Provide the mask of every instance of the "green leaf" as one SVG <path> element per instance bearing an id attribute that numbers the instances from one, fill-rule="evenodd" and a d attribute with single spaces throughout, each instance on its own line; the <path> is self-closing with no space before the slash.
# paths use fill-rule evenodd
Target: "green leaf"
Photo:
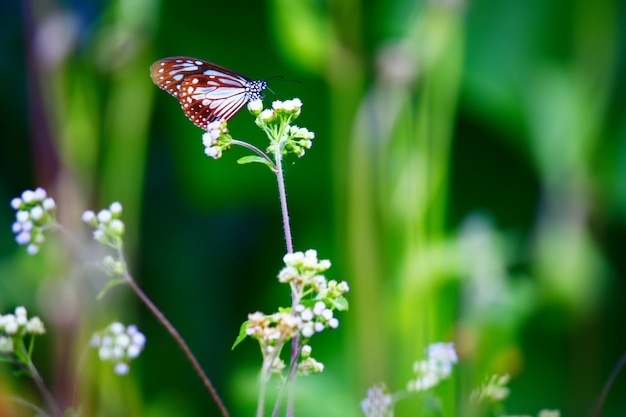
<path id="1" fill-rule="evenodd" d="M 336 309 L 340 311 L 344 311 L 348 310 L 349 306 L 349 304 L 346 298 L 342 296 L 340 296 L 334 299 L 330 300 L 329 300 Z"/>
<path id="2" fill-rule="evenodd" d="M 272 165 L 265 159 L 257 155 L 250 155 L 241 158 L 237 160 L 238 165 L 239 164 L 258 163 L 259 163 L 263 164 L 267 166 L 271 169 L 273 170 L 274 169 Z"/>
<path id="3" fill-rule="evenodd" d="M 250 321 L 246 321 L 244 322 L 243 322 L 240 328 L 240 331 L 238 336 L 231 348 L 231 350 L 232 350 L 248 336 L 246 332 L 247 325 L 251 322 Z"/>
<path id="4" fill-rule="evenodd" d="M 124 279 L 119 278 L 117 279 L 112 279 L 105 285 L 97 296 L 96 299 L 101 299 L 110 289 L 114 287 L 125 283 Z"/>

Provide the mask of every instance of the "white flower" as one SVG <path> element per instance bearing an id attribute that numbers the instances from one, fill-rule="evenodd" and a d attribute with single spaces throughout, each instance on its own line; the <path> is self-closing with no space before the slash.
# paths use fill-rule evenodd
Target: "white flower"
<path id="1" fill-rule="evenodd" d="M 264 122 L 269 122 L 273 120 L 276 115 L 275 111 L 268 109 L 266 109 L 262 111 L 259 116 Z"/>
<path id="2" fill-rule="evenodd" d="M 23 202 L 22 201 L 19 197 L 18 197 L 11 199 L 11 207 L 16 210 L 19 210 Z"/>
<path id="3" fill-rule="evenodd" d="M 113 322 L 109 327 L 110 332 L 115 335 L 117 335 L 121 334 L 125 331 L 125 327 L 122 323 L 118 322 Z"/>
<path id="4" fill-rule="evenodd" d="M 29 220 L 30 216 L 29 212 L 24 210 L 19 210 L 16 214 L 16 218 L 19 222 L 23 223 Z"/>
<path id="5" fill-rule="evenodd" d="M 14 349 L 14 345 L 12 339 L 9 337 L 4 336 L 0 336 L 0 352 L 8 353 L 12 353 Z"/>
<path id="6" fill-rule="evenodd" d="M 219 157 L 220 150 L 219 147 L 215 146 L 210 146 L 205 148 L 205 153 L 206 155 L 215 159 L 218 159 Z"/>
<path id="7" fill-rule="evenodd" d="M 248 108 L 250 112 L 255 113 L 260 113 L 263 109 L 263 101 L 259 99 L 251 101 L 248 104 Z"/>
<path id="8" fill-rule="evenodd" d="M 307 309 L 303 311 L 300 316 L 302 319 L 302 320 L 307 322 L 312 320 L 313 318 L 313 312 L 310 310 L 312 309 Z"/>
<path id="9" fill-rule="evenodd" d="M 29 190 L 25 190 L 22 194 L 21 197 L 22 201 L 26 204 L 28 204 L 32 203 L 35 198 L 35 194 L 33 191 Z"/>
<path id="10" fill-rule="evenodd" d="M 106 236 L 104 231 L 100 229 L 97 229 L 93 231 L 93 235 L 94 239 L 101 242 L 105 241 Z"/>
<path id="11" fill-rule="evenodd" d="M 324 310 L 326 307 L 325 303 L 322 301 L 317 301 L 314 306 L 313 311 L 316 316 L 318 316 L 322 315 Z"/>
<path id="12" fill-rule="evenodd" d="M 121 334 L 119 335 L 118 335 L 115 341 L 115 344 L 120 347 L 124 348 L 128 347 L 131 343 L 131 339 L 129 335 L 127 334 Z"/>
<path id="13" fill-rule="evenodd" d="M 393 400 L 391 395 L 386 393 L 384 386 L 373 386 L 367 390 L 367 395 L 365 399 L 361 401 L 360 405 L 365 417 L 393 417 Z"/>
<path id="14" fill-rule="evenodd" d="M 107 346 L 101 346 L 98 352 L 98 354 L 101 360 L 105 361 L 111 358 L 112 356 L 112 351 L 111 347 Z"/>
<path id="15" fill-rule="evenodd" d="M 328 322 L 328 326 L 333 329 L 338 327 L 339 326 L 339 322 L 337 318 L 331 318 Z"/>
<path id="16" fill-rule="evenodd" d="M 47 198 L 43 200 L 42 205 L 42 206 L 46 211 L 50 211 L 55 209 L 56 208 L 56 204 L 53 198 Z"/>
<path id="17" fill-rule="evenodd" d="M 97 218 L 99 222 L 104 223 L 108 223 L 112 218 L 112 212 L 106 209 L 102 209 L 104 210 L 99 211 L 97 215 Z"/>
<path id="18" fill-rule="evenodd" d="M 310 322 L 303 326 L 302 330 L 301 328 L 301 333 L 304 338 L 310 338 L 315 332 L 313 327 Z"/>
<path id="19" fill-rule="evenodd" d="M 20 245 L 24 245 L 29 243 L 31 239 L 31 235 L 30 232 L 24 231 L 22 231 L 17 235 L 15 239 L 18 244 Z"/>
<path id="20" fill-rule="evenodd" d="M 125 375 L 129 373 L 130 368 L 128 364 L 124 362 L 117 362 L 114 368 L 114 372 L 119 375 Z"/>
<path id="21" fill-rule="evenodd" d="M 312 350 L 311 346 L 307 344 L 308 345 L 304 345 L 301 350 L 301 354 L 305 357 L 307 357 L 311 355 Z"/>
<path id="22" fill-rule="evenodd" d="M 85 210 L 87 211 L 84 211 L 81 218 L 83 222 L 87 223 L 91 223 L 95 218 L 96 217 L 94 211 L 90 210 Z"/>
<path id="23" fill-rule="evenodd" d="M 127 353 L 128 357 L 133 359 L 137 357 L 138 357 L 142 350 L 142 347 L 135 344 L 131 344 L 127 349 Z"/>
<path id="24" fill-rule="evenodd" d="M 47 196 L 45 189 L 39 187 L 33 192 L 33 196 L 36 201 L 43 201 Z"/>
<path id="25" fill-rule="evenodd" d="M 212 147 L 216 142 L 217 137 L 215 137 L 208 131 L 204 133 L 202 137 L 202 141 L 203 145 L 207 148 Z"/>
<path id="26" fill-rule="evenodd" d="M 122 213 L 123 207 L 121 203 L 116 201 L 112 203 L 111 204 L 109 208 L 109 209 L 111 213 L 117 216 L 118 215 Z"/>
<path id="27" fill-rule="evenodd" d="M 30 211 L 30 216 L 33 220 L 37 221 L 41 219 L 43 217 L 44 213 L 44 211 L 42 207 L 40 206 L 34 206 Z"/>
<path id="28" fill-rule="evenodd" d="M 45 328 L 43 323 L 39 317 L 36 316 L 31 318 L 28 322 L 26 326 L 26 330 L 31 334 L 44 334 L 45 332 Z"/>
<path id="29" fill-rule="evenodd" d="M 109 225 L 111 231 L 118 235 L 122 235 L 124 232 L 124 223 L 119 219 L 112 219 Z"/>

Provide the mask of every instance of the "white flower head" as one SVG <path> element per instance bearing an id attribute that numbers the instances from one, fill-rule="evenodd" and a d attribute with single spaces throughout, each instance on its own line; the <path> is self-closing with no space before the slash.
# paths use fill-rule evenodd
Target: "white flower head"
<path id="1" fill-rule="evenodd" d="M 42 207 L 47 211 L 51 211 L 55 209 L 56 208 L 56 204 L 53 198 L 47 197 L 49 198 L 44 199 L 42 203 Z"/>
<path id="2" fill-rule="evenodd" d="M 42 201 L 47 197 L 47 193 L 44 188 L 39 187 L 35 190 L 34 189 L 33 196 L 34 200 L 38 201 Z"/>
<path id="3" fill-rule="evenodd" d="M 35 199 L 35 194 L 33 191 L 29 190 L 25 190 L 22 194 L 21 197 L 22 201 L 26 204 L 31 204 Z"/>
<path id="4" fill-rule="evenodd" d="M 23 203 L 22 199 L 18 197 L 16 197 L 12 199 L 10 204 L 13 209 L 15 210 L 19 210 Z"/>
<path id="5" fill-rule="evenodd" d="M 88 224 L 93 222 L 95 220 L 96 216 L 93 210 L 87 210 L 85 211 L 84 211 L 81 218 L 83 222 L 88 223 Z"/>
<path id="6" fill-rule="evenodd" d="M 125 375 L 129 373 L 130 368 L 128 363 L 124 362 L 117 362 L 114 368 L 114 372 L 118 375 Z"/>
<path id="7" fill-rule="evenodd" d="M 116 217 L 120 215 L 122 213 L 123 207 L 121 203 L 117 201 L 116 201 L 112 203 L 111 204 L 109 208 L 109 209 L 112 215 Z"/>
<path id="8" fill-rule="evenodd" d="M 248 104 L 248 110 L 252 113 L 256 115 L 260 114 L 263 109 L 263 101 L 259 99 L 251 101 Z"/>
<path id="9" fill-rule="evenodd" d="M 108 223 L 112 218 L 112 214 L 110 210 L 105 209 L 98 211 L 97 218 L 100 223 Z"/>

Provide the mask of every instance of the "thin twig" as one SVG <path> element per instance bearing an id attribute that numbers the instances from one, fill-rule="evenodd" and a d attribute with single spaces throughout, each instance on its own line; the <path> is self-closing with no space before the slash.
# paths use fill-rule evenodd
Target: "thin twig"
<path id="1" fill-rule="evenodd" d="M 224 417 L 229 417 L 228 411 L 222 401 L 213 385 L 185 341 L 176 329 L 136 283 L 126 269 L 123 277 L 135 293 L 167 330 L 181 348 L 205 386 L 210 393 Z M 122 249 L 118 249 L 118 255 L 125 265 Z"/>
<path id="2" fill-rule="evenodd" d="M 626 363 L 626 351 L 620 358 L 620 359 L 613 369 L 613 370 L 603 388 L 600 398 L 592 416 L 595 417 L 599 417 L 603 407 L 605 401 L 609 391 L 613 384 L 617 376 Z"/>

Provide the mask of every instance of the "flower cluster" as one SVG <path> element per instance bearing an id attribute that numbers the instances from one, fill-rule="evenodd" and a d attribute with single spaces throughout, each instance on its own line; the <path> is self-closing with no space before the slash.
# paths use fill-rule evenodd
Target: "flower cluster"
<path id="1" fill-rule="evenodd" d="M 360 405 L 363 412 L 366 417 L 393 417 L 393 399 L 391 394 L 387 393 L 386 387 L 383 385 L 380 386 L 376 385 L 367 390 L 367 395 L 365 399 L 361 401 Z"/>
<path id="2" fill-rule="evenodd" d="M 483 384 L 472 392 L 470 398 L 473 403 L 486 402 L 498 402 L 503 400 L 509 396 L 510 391 L 507 385 L 510 379 L 509 374 L 501 375 L 496 374 L 486 379 Z"/>
<path id="3" fill-rule="evenodd" d="M 207 131 L 203 135 L 202 140 L 205 147 L 205 154 L 215 159 L 219 159 L 222 155 L 223 150 L 225 150 L 229 148 L 232 142 L 232 137 L 228 134 L 227 123 L 221 120 L 217 120 L 207 124 Z"/>
<path id="4" fill-rule="evenodd" d="M 56 224 L 55 215 L 56 205 L 53 199 L 47 196 L 46 191 L 42 188 L 38 188 L 34 190 L 26 190 L 18 197 L 12 199 L 11 204 L 12 208 L 16 210 L 16 220 L 11 227 L 16 236 L 16 242 L 21 245 L 26 245 L 27 252 L 32 255 L 37 254 L 45 239 L 44 234 L 45 229 Z"/>
<path id="5" fill-rule="evenodd" d="M 302 103 L 300 99 L 294 97 L 294 99 L 283 101 L 274 101 L 271 108 L 263 109 L 263 103 L 260 99 L 249 103 L 248 107 L 252 114 L 256 116 L 256 124 L 265 130 L 272 133 L 270 136 L 280 141 L 280 151 L 284 154 L 293 153 L 299 157 L 304 155 L 306 149 L 310 149 L 312 145 L 312 140 L 315 136 L 314 133 L 305 128 L 290 124 L 301 114 Z M 268 152 L 275 152 L 275 142 L 268 147 Z"/>
<path id="6" fill-rule="evenodd" d="M 93 233 L 94 239 L 115 249 L 122 249 L 122 240 L 125 228 L 124 224 L 121 219 L 122 210 L 122 206 L 119 202 L 115 202 L 110 205 L 109 209 L 100 210 L 97 214 L 91 210 L 85 211 L 82 216 L 83 221 L 96 229 Z"/>
<path id="7" fill-rule="evenodd" d="M 427 359 L 415 362 L 413 367 L 416 377 L 408 382 L 407 391 L 425 391 L 436 386 L 444 379 L 448 378 L 451 374 L 452 370 L 452 366 L 458 362 L 458 358 L 456 352 L 452 343 L 446 343 L 441 342 L 432 344 L 427 347 Z"/>
<path id="8" fill-rule="evenodd" d="M 99 356 L 102 361 L 114 363 L 114 372 L 119 375 L 123 375 L 128 373 L 130 369 L 130 361 L 138 357 L 144 348 L 146 340 L 144 334 L 139 331 L 135 325 L 124 326 L 122 323 L 114 322 L 101 331 L 93 335 L 91 341 L 91 346 L 98 349 Z"/>
<path id="9" fill-rule="evenodd" d="M 44 323 L 37 317 L 28 318 L 26 307 L 20 306 L 15 309 L 14 314 L 0 315 L 0 354 L 7 354 L 14 353 L 16 345 L 27 335 L 40 335 L 45 333 Z"/>
<path id="10" fill-rule="evenodd" d="M 339 283 L 333 279 L 329 281 L 321 274 L 330 268 L 330 260 L 319 260 L 315 249 L 304 252 L 297 252 L 285 255 L 283 259 L 285 266 L 278 275 L 279 282 L 289 284 L 294 298 L 293 303 L 294 307 L 280 309 L 278 313 L 268 315 L 258 312 L 249 315 L 241 330 L 235 346 L 248 336 L 258 340 L 265 362 L 269 363 L 268 368 L 275 372 L 284 369 L 284 363 L 277 357 L 286 342 L 297 336 L 303 345 L 300 352 L 300 362 L 298 366 L 298 372 L 303 375 L 322 372 L 324 368 L 323 364 L 311 357 L 311 347 L 305 343 L 315 334 L 327 328 L 338 328 L 339 322 L 334 315 L 334 310 L 346 310 L 349 306 L 343 295 L 350 290 L 346 281 Z"/>

